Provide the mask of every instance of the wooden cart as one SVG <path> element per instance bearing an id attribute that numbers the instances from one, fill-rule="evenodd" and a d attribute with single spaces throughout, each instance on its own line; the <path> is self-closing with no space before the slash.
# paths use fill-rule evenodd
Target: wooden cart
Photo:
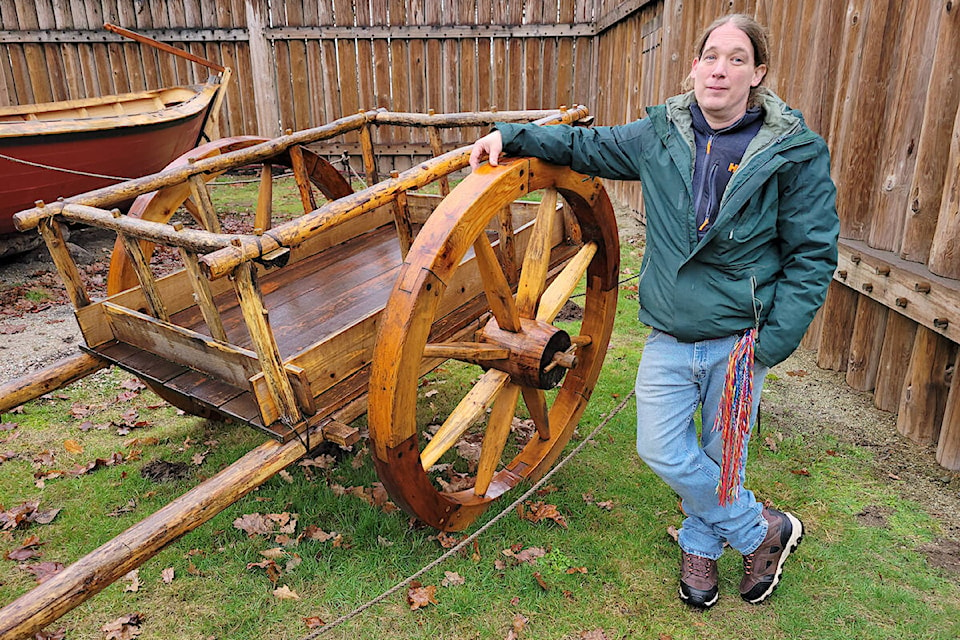
<path id="1" fill-rule="evenodd" d="M 19 230 L 39 228 L 71 297 L 85 342 L 84 353 L 69 363 L 0 388 L 0 412 L 110 363 L 134 373 L 167 401 L 195 415 L 227 417 L 264 431 L 273 439 L 0 611 L 0 639 L 31 634 L 137 566 L 173 540 L 208 519 L 325 440 L 349 445 L 360 436 L 348 423 L 367 410 L 375 468 L 392 499 L 406 511 L 440 530 L 459 530 L 469 525 L 490 503 L 525 479 L 537 479 L 552 465 L 573 432 L 597 380 L 613 326 L 619 263 L 617 226 L 609 200 L 599 181 L 531 158 L 510 159 L 472 172 L 451 192 L 446 177 L 468 165 L 469 147 L 439 154 L 440 129 L 539 118 L 539 124 L 578 123 L 588 117 L 585 108 L 556 111 L 424 115 L 370 111 L 276 139 L 230 138 L 200 147 L 159 173 L 22 212 L 15 217 Z M 476 365 L 478 379 L 428 442 L 417 419 L 419 378 L 450 358 Z M 106 299 L 91 301 L 60 233 L 60 222 L 92 224 L 118 233 Z M 229 170 L 261 166 L 259 197 L 250 233 L 224 233 L 206 183 Z M 437 157 L 379 182 L 371 129 L 383 125 L 426 127 Z M 429 471 L 466 432 L 480 424 L 485 431 L 472 489 L 445 493 Z M 357 130 L 369 186 L 356 192 L 329 163 L 306 146 Z M 270 205 L 273 165 L 287 166 L 293 173 L 305 213 L 290 221 L 275 225 Z M 574 336 L 553 324 L 561 308 L 582 285 L 584 315 Z M 175 248 L 185 268 L 157 278 L 149 259 L 157 244 Z M 506 445 L 521 396 L 537 433 L 527 441 Z M 181 205 L 199 224 L 169 223 Z M 138 197 L 127 216 L 108 209 L 112 204 Z M 441 196 L 419 192 L 437 182 Z M 537 191 L 541 201 L 516 201 Z M 318 191 L 328 200 L 318 207 Z"/>

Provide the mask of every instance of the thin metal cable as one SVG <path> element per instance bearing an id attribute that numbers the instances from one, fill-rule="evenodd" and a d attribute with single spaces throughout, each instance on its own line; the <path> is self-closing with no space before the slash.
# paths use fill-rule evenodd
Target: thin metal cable
<path id="1" fill-rule="evenodd" d="M 634 395 L 635 391 L 631 390 L 621 403 L 575 448 L 549 471 L 526 492 L 475 532 L 433 561 L 410 576 L 361 606 L 329 623 L 310 634 L 302 638 L 302 640 L 313 640 L 358 615 L 392 595 L 416 579 L 434 568 L 471 543 L 489 528 L 515 509 L 519 505 L 532 495 L 560 469 L 586 446 L 612 418 L 619 414 Z"/>
<path id="2" fill-rule="evenodd" d="M 121 177 L 96 173 L 70 169 L 43 164 L 14 157 L 0 153 L 0 157 L 9 161 L 39 168 L 60 172 L 78 175 L 121 181 L 127 181 L 133 178 Z"/>

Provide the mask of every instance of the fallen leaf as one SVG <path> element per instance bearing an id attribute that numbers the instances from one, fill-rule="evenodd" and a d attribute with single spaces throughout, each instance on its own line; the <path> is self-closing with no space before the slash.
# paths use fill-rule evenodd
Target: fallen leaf
<path id="1" fill-rule="evenodd" d="M 307 538 L 323 542 L 333 539 L 338 534 L 334 533 L 328 533 L 314 525 L 309 525 L 304 529 L 303 534 Z"/>
<path id="2" fill-rule="evenodd" d="M 278 599 L 283 600 L 299 600 L 300 596 L 296 592 L 291 590 L 288 586 L 284 585 L 272 591 L 274 596 Z"/>
<path id="3" fill-rule="evenodd" d="M 34 640 L 65 640 L 66 636 L 66 628 L 62 627 L 55 631 L 42 630 L 35 633 L 34 636 Z"/>
<path id="4" fill-rule="evenodd" d="M 294 483 L 294 479 L 289 472 L 285 470 L 281 470 L 278 474 L 282 480 L 290 484 Z"/>
<path id="5" fill-rule="evenodd" d="M 675 526 L 671 525 L 667 527 L 667 534 L 672 538 L 674 542 L 678 542 L 679 532 Z"/>
<path id="6" fill-rule="evenodd" d="M 524 629 L 526 625 L 529 620 L 524 616 L 520 613 L 516 613 L 513 618 L 512 625 L 512 629 L 515 633 L 519 635 Z"/>
<path id="7" fill-rule="evenodd" d="M 434 585 L 422 586 L 418 581 L 413 581 L 407 593 L 407 601 L 411 610 L 416 610 L 434 604 L 438 604 L 435 596 L 437 587 Z"/>
<path id="8" fill-rule="evenodd" d="M 441 586 L 446 587 L 461 585 L 465 583 L 465 579 L 457 573 L 449 571 L 444 571 L 445 576 L 441 582 Z"/>
<path id="9" fill-rule="evenodd" d="M 613 500 L 606 500 L 608 501 L 596 502 L 596 506 L 609 511 L 613 511 L 612 510 L 615 504 Z"/>
<path id="10" fill-rule="evenodd" d="M 587 567 L 571 567 L 566 569 L 565 573 L 569 575 L 578 574 L 587 574 L 588 572 Z"/>
<path id="11" fill-rule="evenodd" d="M 787 375 L 793 377 L 803 377 L 809 375 L 807 371 L 802 369 L 800 370 L 794 370 L 785 372 Z"/>
<path id="12" fill-rule="evenodd" d="M 139 569 L 134 569 L 127 573 L 122 579 L 122 580 L 130 582 L 124 588 L 123 592 L 138 592 L 141 585 L 139 574 Z"/>
<path id="13" fill-rule="evenodd" d="M 119 386 L 124 389 L 134 391 L 146 389 L 146 385 L 138 378 L 128 378 L 120 383 Z"/>
<path id="14" fill-rule="evenodd" d="M 101 630 L 104 634 L 105 640 L 131 640 L 139 635 L 142 631 L 140 627 L 144 618 L 143 613 L 137 612 L 125 615 L 102 627 Z"/>
<path id="15" fill-rule="evenodd" d="M 551 504 L 547 504 L 541 501 L 532 504 L 528 504 L 530 511 L 526 513 L 522 505 L 518 505 L 518 512 L 521 518 L 537 523 L 543 520 L 552 520 L 564 528 L 568 526 L 564 516 L 560 514 L 556 506 Z"/>
<path id="16" fill-rule="evenodd" d="M 198 466 L 202 465 L 210 451 L 208 450 L 201 453 L 197 453 L 192 456 L 191 460 L 194 465 Z"/>
<path id="17" fill-rule="evenodd" d="M 602 629 L 594 629 L 596 630 L 581 632 L 579 636 L 580 640 L 609 640 Z"/>
<path id="18" fill-rule="evenodd" d="M 274 530 L 274 525 L 263 514 L 257 513 L 246 514 L 234 520 L 233 525 L 235 528 L 243 530 L 249 537 L 253 537 L 257 535 L 271 534 Z"/>
<path id="19" fill-rule="evenodd" d="M 313 629 L 321 627 L 325 624 L 323 620 L 316 616 L 312 616 L 303 618 L 305 626 L 309 629 Z"/>
<path id="20" fill-rule="evenodd" d="M 394 542 L 393 542 L 381 535 L 378 535 L 378 544 L 383 547 L 389 547 L 394 545 Z"/>
<path id="21" fill-rule="evenodd" d="M 168 584 L 172 583 L 175 577 L 175 572 L 173 567 L 164 568 L 161 572 L 161 579 L 163 583 Z"/>
<path id="22" fill-rule="evenodd" d="M 75 440 L 71 439 L 64 440 L 64 448 L 68 453 L 75 454 L 80 454 L 84 452 L 84 448 L 80 443 Z"/>
<path id="23" fill-rule="evenodd" d="M 43 563 L 25 565 L 23 568 L 34 575 L 38 584 L 43 582 L 60 572 L 65 568 L 63 564 L 58 562 L 41 562 Z"/>
<path id="24" fill-rule="evenodd" d="M 537 582 L 540 587 L 545 591 L 549 591 L 550 587 L 546 583 L 542 576 L 539 572 L 534 572 L 533 575 L 534 578 Z"/>
<path id="25" fill-rule="evenodd" d="M 801 468 L 799 469 L 791 469 L 791 473 L 802 476 L 809 476 L 810 472 L 805 468 Z"/>
<path id="26" fill-rule="evenodd" d="M 268 559 L 257 563 L 248 563 L 245 567 L 249 570 L 255 568 L 259 568 L 264 569 L 269 580 L 275 587 L 281 575 L 278 565 L 272 560 Z"/>
<path id="27" fill-rule="evenodd" d="M 39 557 L 41 554 L 37 548 L 43 544 L 36 535 L 31 535 L 22 542 L 21 546 L 7 553 L 4 557 L 10 560 L 20 562 L 30 559 L 34 557 Z"/>

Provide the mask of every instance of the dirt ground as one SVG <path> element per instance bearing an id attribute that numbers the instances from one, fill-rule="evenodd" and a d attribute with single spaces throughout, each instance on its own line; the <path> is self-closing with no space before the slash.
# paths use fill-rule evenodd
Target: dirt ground
<path id="1" fill-rule="evenodd" d="M 931 563 L 960 574 L 960 475 L 940 467 L 935 460 L 935 447 L 917 445 L 897 433 L 894 415 L 875 409 L 870 394 L 855 391 L 846 386 L 843 374 L 817 368 L 816 354 L 801 349 L 771 372 L 783 379 L 788 372 L 803 371 L 803 377 L 793 377 L 793 384 L 777 386 L 778 402 L 765 405 L 767 419 L 802 433 L 828 430 L 841 441 L 875 451 L 878 462 L 878 473 L 895 483 L 904 496 L 923 505 L 943 523 L 944 537 L 928 547 L 928 556 Z M 0 383 L 42 368 L 77 352 L 82 339 L 70 306 L 62 291 L 51 285 L 53 265 L 45 249 L 41 248 L 16 259 L 0 261 Z M 87 273 L 97 282 L 104 278 L 113 242 L 112 234 L 93 230 L 74 229 L 69 240 L 79 248 L 74 248 Z M 642 243 L 643 227 L 632 212 L 621 210 L 618 214 L 622 239 Z M 51 292 L 50 298 L 18 308 L 11 295 L 32 288 Z M 857 516 L 865 521 L 885 517 L 882 513 L 865 512 Z"/>

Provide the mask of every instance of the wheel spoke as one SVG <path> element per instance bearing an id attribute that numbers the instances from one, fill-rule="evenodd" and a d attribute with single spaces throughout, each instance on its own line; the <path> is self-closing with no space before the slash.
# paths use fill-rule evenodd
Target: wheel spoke
<path id="1" fill-rule="evenodd" d="M 500 328 L 514 332 L 520 331 L 520 316 L 508 282 L 485 233 L 483 231 L 474 243 L 474 249 L 485 293 L 492 312 Z"/>
<path id="2" fill-rule="evenodd" d="M 569 262 L 541 296 L 537 312 L 536 319 L 548 323 L 552 323 L 585 274 L 590 263 L 599 248 L 595 242 L 590 242 L 582 247 L 575 257 Z"/>
<path id="3" fill-rule="evenodd" d="M 481 448 L 474 491 L 476 495 L 481 496 L 486 494 L 498 464 L 500 462 L 515 412 L 520 390 L 518 385 L 509 382 L 498 396 L 491 412 Z"/>
<path id="4" fill-rule="evenodd" d="M 420 456 L 422 467 L 426 470 L 435 464 L 445 452 L 449 450 L 469 427 L 490 407 L 509 381 L 509 374 L 492 369 L 483 374 L 475 386 L 467 393 L 424 449 Z"/>
<path id="5" fill-rule="evenodd" d="M 556 217 L 557 191 L 551 187 L 544 191 L 543 198 L 538 209 L 537 217 L 526 250 L 521 271 L 517 294 L 517 308 L 521 317 L 532 318 L 544 288 L 550 260 L 551 235 Z"/>
<path id="6" fill-rule="evenodd" d="M 525 404 L 537 430 L 539 437 L 543 440 L 549 439 L 550 435 L 550 430 L 548 412 L 545 393 L 543 390 L 531 387 L 523 387 L 522 391 Z"/>
<path id="7" fill-rule="evenodd" d="M 502 360 L 508 358 L 510 353 L 509 349 L 484 343 L 472 342 L 448 342 L 444 343 L 428 343 L 424 350 L 424 358 L 435 358 L 454 359 L 475 364 L 495 360 Z"/>

